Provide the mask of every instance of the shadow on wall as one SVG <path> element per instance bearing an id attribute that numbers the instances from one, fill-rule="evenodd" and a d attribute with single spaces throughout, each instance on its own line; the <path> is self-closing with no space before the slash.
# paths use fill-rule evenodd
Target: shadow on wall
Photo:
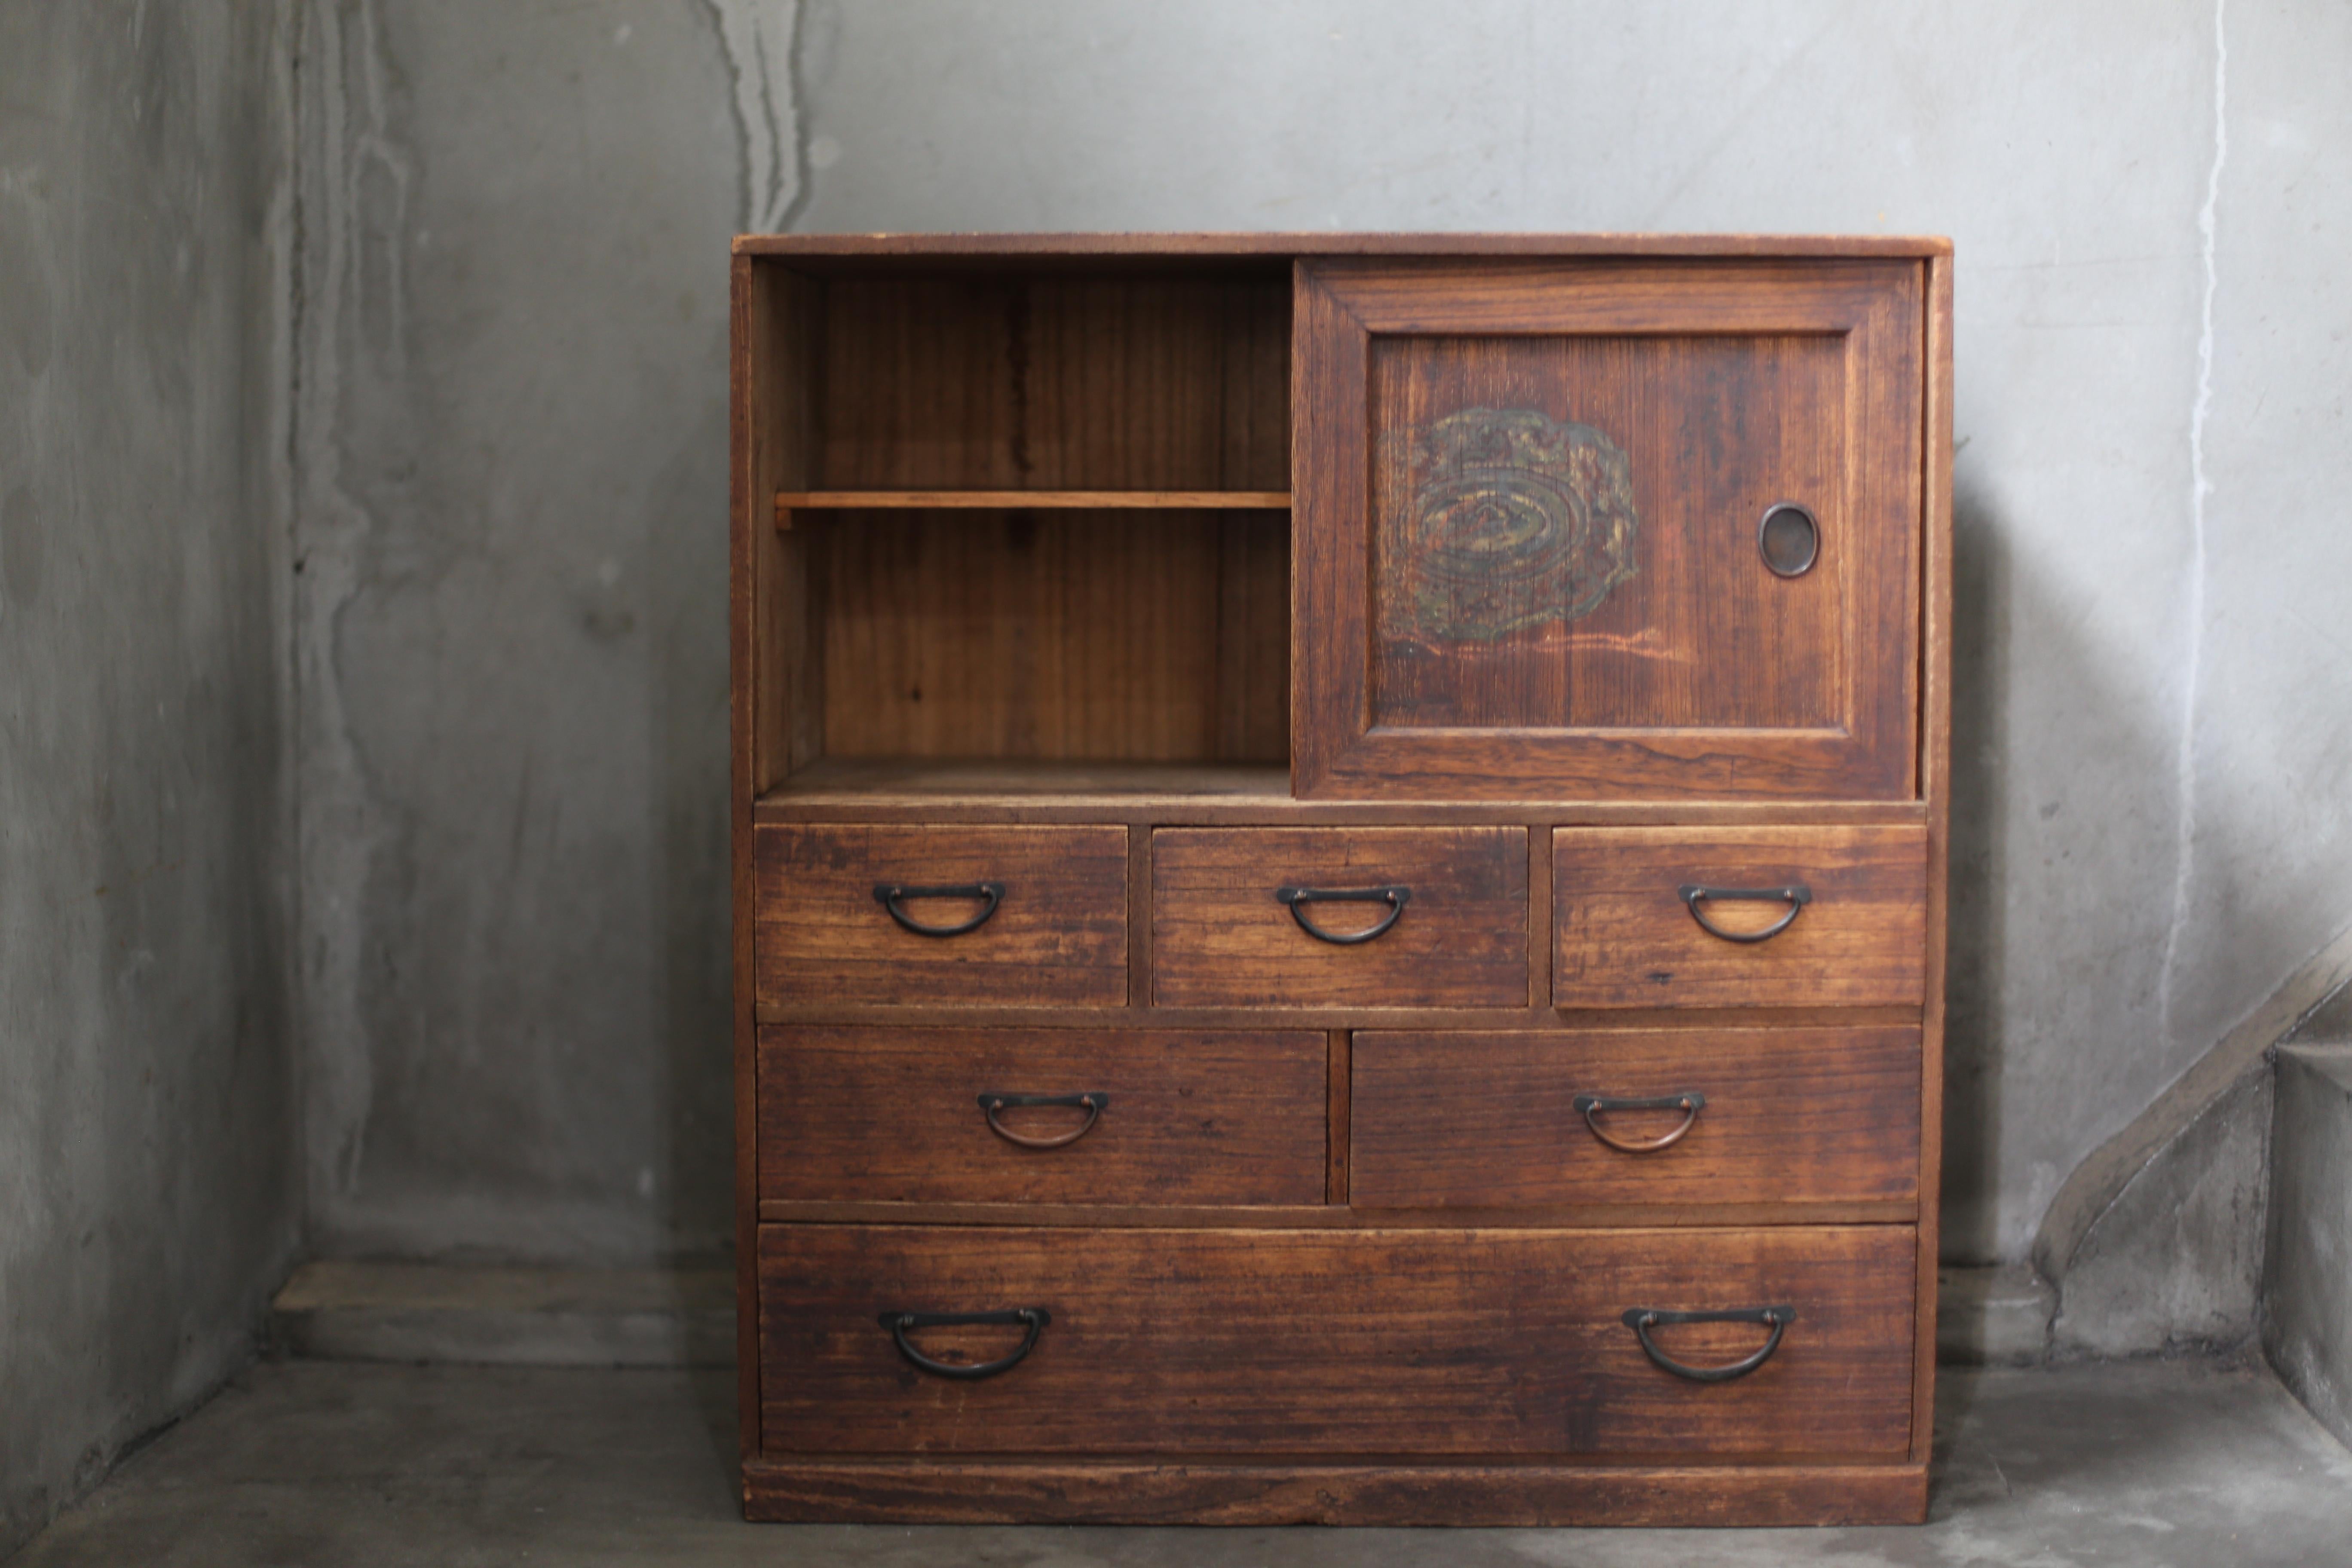
<path id="1" fill-rule="evenodd" d="M 2154 844 L 2170 849 L 2178 825 L 2128 818 L 2042 834 L 2063 812 L 2127 801 L 2147 780 L 2178 778 L 2180 737 L 2150 725 L 2147 690 L 2119 690 L 2063 604 L 2018 565 L 2010 528 L 1988 486 L 1956 464 L 1953 766 L 1942 1255 L 1949 1265 L 1997 1263 L 2003 1184 L 2038 1179 L 2034 1163 L 2083 1137 L 2118 1138 L 2154 1096 L 2123 1099 L 2134 1051 L 2159 1051 L 2168 921 L 2246 920 L 2242 900 L 2175 913 L 2169 898 L 2174 859 L 2135 877 L 2127 860 Z M 2120 1185 L 2062 1258 L 2039 1258 L 2060 1294 L 2052 1348 L 2060 1354 L 2120 1355 L 2242 1345 L 2254 1331 L 2265 1232 L 2270 1096 L 2267 1067 L 2222 1077 Z M 2199 819 L 2193 850 L 2200 873 L 2239 865 L 2242 826 L 2211 812 Z M 2011 909 L 2020 896 L 2046 903 L 2028 926 L 2067 933 L 2056 954 L 2021 954 L 2026 972 L 2011 974 Z M 2042 1149 L 2003 1148 L 2004 1098 L 2034 1095 Z M 2303 954 L 2317 933 L 2281 928 L 2252 934 L 2263 952 Z M 2047 756 L 2013 757 L 2010 737 L 2040 721 Z M 2055 1188 L 2100 1146 L 2072 1150 L 2076 1167 L 2041 1169 Z M 2108 941 L 2066 927 L 2066 921 L 2097 922 L 2114 933 Z M 2010 661 L 2019 647 L 2038 650 L 2030 670 Z M 2012 820 L 2028 801 L 2039 822 Z"/>
<path id="2" fill-rule="evenodd" d="M 1998 1178 L 2004 1044 L 2001 1008 L 2005 930 L 2005 881 L 2000 847 L 2004 839 L 2000 715 L 2007 709 L 2008 668 L 2000 652 L 2010 645 L 2011 574 L 2006 538 L 1990 499 L 1957 458 L 1954 462 L 1951 792 L 1948 921 L 1947 1009 L 1940 1249 L 1948 1263 L 1969 1264 L 1994 1261 L 1998 1249 Z"/>

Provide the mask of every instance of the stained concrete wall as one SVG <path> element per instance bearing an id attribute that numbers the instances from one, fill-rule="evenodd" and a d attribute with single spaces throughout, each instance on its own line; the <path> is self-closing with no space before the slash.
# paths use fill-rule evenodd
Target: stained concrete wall
<path id="1" fill-rule="evenodd" d="M 265 1295 L 282 1277 L 299 1217 L 291 1050 L 284 998 L 286 754 L 280 713 L 282 581 L 273 402 L 282 115 L 274 106 L 284 50 L 269 7 L 222 3 L 43 5 L 0 4 L 0 1557 L 96 1478 L 123 1443 L 191 1405 L 248 1353 Z"/>
<path id="2" fill-rule="evenodd" d="M 1927 231 L 1957 239 L 1959 615 L 1948 1237 L 1955 1258 L 2019 1258 L 2064 1175 L 2352 916 L 2342 788 L 2352 725 L 2341 616 L 2327 614 L 2352 562 L 2339 391 L 2352 310 L 2341 282 L 2343 15 L 2322 0 L 2219 11 L 2209 0 L 2060 6 L 2011 0 L 1910 6 L 1412 3 L 709 0 L 682 7 L 393 0 L 315 6 L 304 71 L 310 325 L 303 357 L 303 960 L 312 1200 L 331 1247 L 595 1257 L 706 1247 L 724 1223 L 720 263 L 729 229 L 1342 227 Z"/>
<path id="3" fill-rule="evenodd" d="M 725 808 L 725 367 L 727 248 L 740 174 L 718 35 L 691 7 L 407 1 L 309 6 L 299 45 L 303 323 L 298 413 L 302 1026 L 310 1054 L 305 1140 L 317 1246 L 325 1253 L 622 1261 L 716 1249 L 732 1221 Z"/>

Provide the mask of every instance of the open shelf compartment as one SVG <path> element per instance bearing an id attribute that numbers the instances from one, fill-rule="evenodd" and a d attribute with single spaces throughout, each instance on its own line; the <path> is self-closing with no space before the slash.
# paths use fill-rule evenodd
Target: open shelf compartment
<path id="1" fill-rule="evenodd" d="M 800 267 L 782 258 L 744 258 L 750 467 L 738 495 L 753 510 L 750 657 L 755 663 L 756 795 L 794 779 L 835 789 L 855 777 L 908 779 L 941 767 L 1010 766 L 1036 791 L 1090 763 L 1160 770 L 1286 767 L 1289 754 L 1289 461 L 1290 282 L 1287 266 L 1225 261 L 1094 272 L 1015 261 L 941 268 Z"/>

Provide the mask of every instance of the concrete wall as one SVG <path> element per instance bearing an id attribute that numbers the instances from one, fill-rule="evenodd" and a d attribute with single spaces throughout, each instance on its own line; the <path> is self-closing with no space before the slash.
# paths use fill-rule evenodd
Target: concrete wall
<path id="1" fill-rule="evenodd" d="M 286 754 L 281 716 L 282 511 L 275 499 L 282 433 L 271 425 L 283 116 L 273 108 L 283 48 L 268 6 L 0 4 L 0 1556 L 99 1476 L 122 1443 L 186 1408 L 247 1354 L 264 1296 L 282 1277 L 299 1217 L 291 1053 L 284 999 Z"/>
<path id="2" fill-rule="evenodd" d="M 299 52 L 304 316 L 298 414 L 302 1028 L 310 1054 L 305 1139 L 317 1247 L 326 1253 L 616 1261 L 718 1248 L 732 1222 L 726 806 L 726 239 L 737 217 L 736 140 L 717 33 L 693 7 L 411 1 L 309 6 Z"/>
<path id="3" fill-rule="evenodd" d="M 2340 599 L 2352 544 L 2333 501 L 2352 479 L 2339 404 L 2352 304 L 2337 277 L 2347 193 L 2339 7 L 2175 0 L 2066 6 L 2012 0 L 1912 6 L 1411 3 L 709 0 L 681 6 L 389 0 L 314 6 L 303 53 L 307 291 L 301 432 L 302 952 L 313 1209 L 331 1249 L 600 1257 L 709 1247 L 724 1223 L 721 257 L 729 229 L 1343 227 L 1931 231 L 1958 241 L 1959 686 L 1947 1237 L 1955 1258 L 2021 1258 L 2057 1184 L 2352 915 L 2345 785 L 2352 719 Z"/>

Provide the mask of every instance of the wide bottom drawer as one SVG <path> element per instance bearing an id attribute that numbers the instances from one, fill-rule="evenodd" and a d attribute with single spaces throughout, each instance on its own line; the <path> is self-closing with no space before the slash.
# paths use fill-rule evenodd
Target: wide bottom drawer
<path id="1" fill-rule="evenodd" d="M 767 1226 L 760 1233 L 762 1448 L 769 1453 L 1537 1455 L 1541 1454 L 1897 1457 L 1910 1443 L 1916 1232 L 1905 1226 L 1768 1229 L 1212 1231 Z M 1745 1320 L 1678 1323 L 1680 1312 L 1750 1313 Z M 937 1321 L 986 1313 L 999 1321 Z"/>

